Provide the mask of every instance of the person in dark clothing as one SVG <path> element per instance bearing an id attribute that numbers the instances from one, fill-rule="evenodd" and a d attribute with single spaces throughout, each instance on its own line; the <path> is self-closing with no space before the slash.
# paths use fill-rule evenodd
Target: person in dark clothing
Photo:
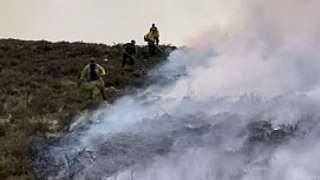
<path id="1" fill-rule="evenodd" d="M 131 42 L 124 45 L 123 56 L 122 67 L 124 67 L 125 66 L 128 59 L 129 59 L 129 65 L 133 65 L 134 63 L 134 56 L 135 56 L 137 52 L 137 47 L 136 49 L 135 42 L 136 44 L 135 40 L 131 40 Z"/>

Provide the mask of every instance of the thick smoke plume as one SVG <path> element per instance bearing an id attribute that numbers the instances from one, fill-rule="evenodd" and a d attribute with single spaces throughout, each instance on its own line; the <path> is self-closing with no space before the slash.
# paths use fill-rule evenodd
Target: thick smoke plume
<path id="1" fill-rule="evenodd" d="M 80 179 L 108 178 L 150 180 L 298 180 L 313 180 L 320 179 L 320 156 L 318 152 L 320 146 L 319 129 L 320 107 L 320 53 L 318 49 L 320 45 L 320 0 L 268 0 L 242 0 L 232 23 L 227 27 L 214 27 L 199 36 L 190 48 L 178 50 L 172 53 L 168 63 L 151 72 L 150 77 L 155 83 L 131 96 L 125 97 L 110 107 L 103 108 L 93 114 L 81 119 L 90 119 L 93 124 L 87 129 L 76 135 L 80 142 L 64 147 L 56 147 L 58 153 L 84 148 L 99 152 L 101 158 L 84 166 L 77 176 Z M 250 138 L 258 136 L 250 127 L 261 122 L 267 122 L 263 127 L 270 131 L 269 136 L 263 136 L 263 141 L 255 144 Z M 118 157 L 116 153 L 110 156 L 113 139 L 120 134 L 127 138 L 116 140 L 126 145 L 121 146 L 123 154 Z M 282 137 L 291 132 L 290 138 L 282 138 L 278 141 L 270 132 L 282 129 Z M 107 151 L 105 142 L 109 142 Z"/>

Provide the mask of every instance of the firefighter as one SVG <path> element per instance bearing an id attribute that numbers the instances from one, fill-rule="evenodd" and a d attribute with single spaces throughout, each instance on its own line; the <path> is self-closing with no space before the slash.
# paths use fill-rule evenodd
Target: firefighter
<path id="1" fill-rule="evenodd" d="M 81 73 L 81 75 L 80 80 L 88 82 L 87 83 L 87 87 L 90 92 L 91 90 L 91 98 L 93 98 L 95 97 L 97 90 L 105 101 L 106 99 L 105 93 L 104 90 L 104 82 L 102 78 L 105 74 L 105 69 L 100 65 L 96 63 L 96 59 L 92 58 L 90 59 L 90 63 L 85 66 Z"/>
<path id="2" fill-rule="evenodd" d="M 134 63 L 134 57 L 137 53 L 137 49 L 135 44 L 136 44 L 135 40 L 131 40 L 131 42 L 124 45 L 123 54 L 122 68 L 124 67 L 128 59 L 129 59 L 129 65 L 133 65 Z"/>
<path id="3" fill-rule="evenodd" d="M 152 26 L 150 28 L 150 32 L 152 32 L 154 37 L 155 43 L 158 47 L 159 44 L 159 34 L 160 36 L 158 29 L 155 25 L 156 24 L 152 24 Z"/>
<path id="4" fill-rule="evenodd" d="M 155 42 L 155 37 L 153 32 L 151 30 L 144 38 L 147 43 L 148 43 L 149 52 L 152 56 L 155 52 L 156 48 L 155 45 L 156 47 Z"/>

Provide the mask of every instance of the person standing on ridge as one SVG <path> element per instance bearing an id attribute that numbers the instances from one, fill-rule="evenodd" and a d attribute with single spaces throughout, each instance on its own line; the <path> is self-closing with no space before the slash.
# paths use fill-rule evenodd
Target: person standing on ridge
<path id="1" fill-rule="evenodd" d="M 90 59 L 90 63 L 85 66 L 81 73 L 81 75 L 80 80 L 85 81 L 88 83 L 87 89 L 91 91 L 91 98 L 94 98 L 97 93 L 96 92 L 97 90 L 105 101 L 106 99 L 106 98 L 104 90 L 104 82 L 102 78 L 105 74 L 105 69 L 100 65 L 96 63 L 96 59 L 92 58 Z"/>
<path id="2" fill-rule="evenodd" d="M 156 45 L 158 46 L 159 44 L 159 37 L 160 35 L 158 29 L 155 25 L 154 23 L 153 23 L 150 29 L 150 32 L 152 32 L 155 40 Z"/>
<path id="3" fill-rule="evenodd" d="M 137 53 L 137 49 L 135 44 L 136 44 L 135 40 L 131 40 L 131 42 L 124 45 L 123 54 L 122 69 L 125 65 L 128 58 L 129 60 L 129 65 L 133 65 L 134 63 L 134 57 Z"/>
<path id="4" fill-rule="evenodd" d="M 156 26 L 154 25 L 156 24 L 152 24 L 151 28 L 150 29 L 150 30 L 147 35 L 144 36 L 144 40 L 147 42 L 148 42 L 149 52 L 152 56 L 154 54 L 156 49 L 160 50 L 159 49 L 158 45 L 159 43 L 159 32 Z"/>
<path id="5" fill-rule="evenodd" d="M 155 39 L 154 35 L 152 31 L 151 31 L 146 35 L 145 35 L 144 39 L 148 44 L 149 54 L 152 55 L 155 53 L 156 46 L 155 43 Z"/>

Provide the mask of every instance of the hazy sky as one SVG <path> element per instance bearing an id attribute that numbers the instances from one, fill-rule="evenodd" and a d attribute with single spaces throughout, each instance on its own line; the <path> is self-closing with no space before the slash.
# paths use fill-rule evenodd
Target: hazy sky
<path id="1" fill-rule="evenodd" d="M 143 42 L 143 37 L 147 32 L 152 22 L 156 24 L 160 31 L 160 38 L 162 43 L 184 45 L 191 38 L 207 28 L 215 24 L 227 24 L 235 5 L 231 0 L 128 0 L 0 0 L 0 38 L 41 39 L 56 41 L 62 40 L 73 41 L 100 42 L 109 44 L 112 42 L 125 42 L 135 38 L 139 44 Z"/>

